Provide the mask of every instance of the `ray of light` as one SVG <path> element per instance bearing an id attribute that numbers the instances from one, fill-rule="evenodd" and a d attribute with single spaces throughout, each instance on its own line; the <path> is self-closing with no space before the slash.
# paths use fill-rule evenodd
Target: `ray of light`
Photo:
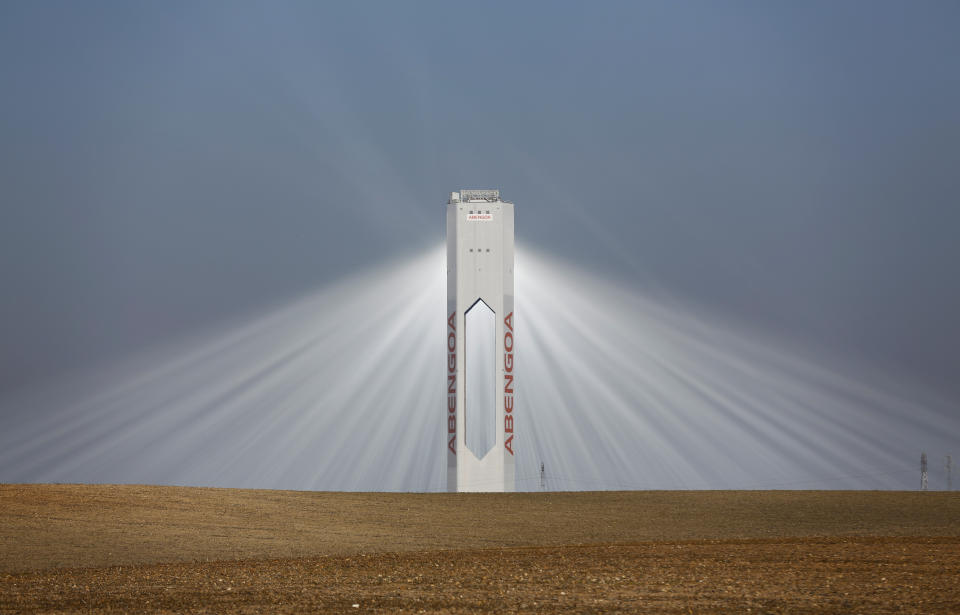
<path id="1" fill-rule="evenodd" d="M 545 464 L 551 488 L 911 488 L 917 486 L 916 460 L 923 449 L 946 453 L 960 425 L 943 404 L 921 402 L 903 385 L 868 383 L 847 373 L 855 367 L 815 363 L 760 338 L 668 301 L 659 301 L 528 249 L 517 258 L 517 292 L 520 435 L 533 434 L 536 441 L 529 447 L 520 439 L 521 457 L 536 450 Z M 527 458 L 521 465 L 528 472 L 540 464 Z"/>
<path id="2" fill-rule="evenodd" d="M 443 253 L 437 249 L 411 260 L 356 276 L 258 317 L 247 319 L 200 338 L 183 341 L 122 366 L 91 375 L 33 399 L 8 400 L 5 405 L 27 406 L 3 414 L 17 419 L 3 430 L 2 480 L 40 482 L 123 482 L 289 488 L 434 490 L 444 483 L 439 453 L 427 443 L 443 441 L 438 416 L 442 401 Z"/>
<path id="3" fill-rule="evenodd" d="M 91 372 L 51 388 L 0 401 L 0 480 L 7 482 L 115 482 L 338 490 L 442 490 L 444 483 L 444 257 L 441 248 L 409 260 L 356 275 L 260 315 L 240 320 L 195 338 L 175 342 L 112 368 Z M 538 489 L 542 462 L 549 489 L 698 488 L 915 488 L 919 452 L 949 453 L 960 427 L 945 404 L 847 366 L 805 359 L 798 353 L 669 300 L 658 300 L 532 250 L 520 250 L 517 265 L 517 476 L 520 489 Z"/>

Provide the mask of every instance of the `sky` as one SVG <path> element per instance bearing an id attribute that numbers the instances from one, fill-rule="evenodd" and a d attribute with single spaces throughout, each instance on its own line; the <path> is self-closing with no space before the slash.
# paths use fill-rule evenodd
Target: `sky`
<path id="1" fill-rule="evenodd" d="M 354 273 L 412 256 L 443 242 L 445 196 L 460 188 L 497 188 L 517 206 L 517 244 L 579 265 L 627 289 L 661 294 L 825 356 L 842 357 L 924 387 L 959 414 L 960 246 L 960 172 L 960 7 L 954 2 L 622 2 L 580 3 L 44 2 L 0 5 L 0 398 L 43 388 L 89 366 L 114 364 L 131 355 L 348 278 Z"/>

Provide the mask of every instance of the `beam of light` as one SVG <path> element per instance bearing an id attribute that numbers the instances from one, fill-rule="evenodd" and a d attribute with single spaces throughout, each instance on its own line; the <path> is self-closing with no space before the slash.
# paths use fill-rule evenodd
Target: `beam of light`
<path id="1" fill-rule="evenodd" d="M 357 275 L 273 311 L 142 357 L 132 365 L 113 368 L 32 398 L 0 402 L 0 415 L 9 418 L 0 436 L 0 481 L 148 483 L 338 490 L 439 489 L 445 482 L 442 460 L 442 342 L 445 302 L 444 253 L 438 249 L 410 260 Z"/>
<path id="2" fill-rule="evenodd" d="M 267 312 L 44 390 L 0 401 L 0 481 L 180 484 L 293 489 L 438 491 L 445 485 L 444 325 L 444 253 L 439 248 L 402 262 L 364 272 Z M 915 391 L 818 362 L 671 301 L 659 300 L 531 250 L 519 250 L 516 269 L 517 483 L 520 489 L 538 490 L 542 461 L 549 489 L 794 488 L 916 488 L 919 451 L 948 454 L 960 427 L 942 403 L 919 397 Z"/>
<path id="3" fill-rule="evenodd" d="M 916 462 L 922 449 L 949 453 L 950 437 L 960 433 L 960 422 L 935 401 L 922 403 L 907 387 L 878 384 L 847 374 L 854 366 L 826 367 L 762 339 L 670 301 L 656 301 L 616 283 L 527 249 L 517 257 L 517 344 L 520 453 L 528 488 L 533 488 L 540 460 L 544 461 L 549 489 L 629 488 L 917 488 Z"/>

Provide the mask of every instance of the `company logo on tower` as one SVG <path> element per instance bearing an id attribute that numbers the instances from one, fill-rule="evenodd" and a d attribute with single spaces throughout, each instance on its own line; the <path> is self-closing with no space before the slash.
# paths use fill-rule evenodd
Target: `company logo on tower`
<path id="1" fill-rule="evenodd" d="M 514 415 L 512 414 L 514 406 L 514 376 L 513 372 L 514 362 L 513 311 L 504 320 L 505 331 L 503 344 L 504 354 L 504 447 L 512 456 L 514 452 L 512 446 L 514 435 Z"/>
<path id="2" fill-rule="evenodd" d="M 448 329 L 447 343 L 448 357 L 448 373 L 447 377 L 448 383 L 448 411 L 447 420 L 449 441 L 448 442 L 448 449 L 454 454 L 456 454 L 456 339 L 456 330 L 455 326 L 456 318 L 456 313 L 454 310 L 447 319 Z"/>

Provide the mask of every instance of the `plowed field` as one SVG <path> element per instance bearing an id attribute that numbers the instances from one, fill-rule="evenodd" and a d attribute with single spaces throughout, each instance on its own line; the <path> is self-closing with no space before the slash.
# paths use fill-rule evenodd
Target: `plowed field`
<path id="1" fill-rule="evenodd" d="M 862 492 L 618 492 L 547 494 L 349 494 L 126 486 L 0 485 L 0 612 L 402 612 L 889 613 L 959 613 L 960 602 L 960 493 Z"/>

